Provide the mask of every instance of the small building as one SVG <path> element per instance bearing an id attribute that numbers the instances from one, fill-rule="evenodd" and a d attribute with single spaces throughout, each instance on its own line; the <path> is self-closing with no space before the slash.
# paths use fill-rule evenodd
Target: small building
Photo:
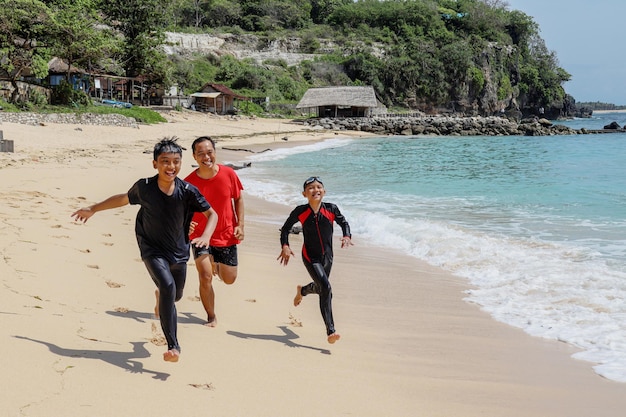
<path id="1" fill-rule="evenodd" d="M 90 88 L 89 76 L 85 71 L 72 65 L 68 65 L 65 61 L 57 57 L 53 57 L 48 63 L 48 85 L 51 87 L 58 86 L 61 82 L 65 80 L 71 85 L 73 89 L 87 92 Z"/>
<path id="2" fill-rule="evenodd" d="M 190 108 L 203 112 L 209 112 L 219 114 L 229 114 L 235 112 L 234 100 L 247 100 L 247 98 L 234 92 L 224 85 L 212 83 L 207 83 L 202 87 L 201 91 L 191 94 Z"/>
<path id="3" fill-rule="evenodd" d="M 312 88 L 308 89 L 296 107 L 298 109 L 306 109 L 318 117 L 369 117 L 377 114 L 386 113 L 386 108 L 377 98 L 373 87 L 369 86 L 338 86 L 336 87 L 330 87 Z"/>

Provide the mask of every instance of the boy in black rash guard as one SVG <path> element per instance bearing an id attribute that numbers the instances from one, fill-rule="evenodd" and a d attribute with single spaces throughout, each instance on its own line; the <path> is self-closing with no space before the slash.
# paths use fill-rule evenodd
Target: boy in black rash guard
<path id="1" fill-rule="evenodd" d="M 348 223 L 335 204 L 322 202 L 325 192 L 323 184 L 319 177 L 310 177 L 304 182 L 302 195 L 307 198 L 308 204 L 297 206 L 291 213 L 281 229 L 280 242 L 282 246 L 282 250 L 277 260 L 286 267 L 290 257 L 294 254 L 289 245 L 288 237 L 293 224 L 301 222 L 304 241 L 302 249 L 302 256 L 303 262 L 313 281 L 305 286 L 297 285 L 297 293 L 294 299 L 294 306 L 299 306 L 303 296 L 314 293 L 319 295 L 320 309 L 326 328 L 328 342 L 332 344 L 339 340 L 340 336 L 335 330 L 332 312 L 332 290 L 329 280 L 333 259 L 332 239 L 333 235 L 333 222 L 337 223 L 342 228 L 341 248 L 353 245 L 351 239 L 350 228 Z"/>
<path id="2" fill-rule="evenodd" d="M 159 173 L 153 177 L 138 180 L 127 193 L 114 195 L 103 201 L 76 211 L 71 215 L 75 220 L 85 222 L 98 211 L 120 207 L 129 204 L 137 204 L 141 206 L 136 216 L 135 232 L 142 259 L 159 292 L 159 317 L 164 334 L 168 344 L 168 351 L 163 354 L 164 361 L 177 362 L 180 354 L 180 346 L 177 339 L 177 313 L 175 304 L 182 296 L 186 278 L 186 267 L 190 254 L 189 227 L 194 212 L 202 212 L 208 219 L 204 233 L 190 242 L 200 247 L 208 247 L 211 236 L 217 223 L 217 215 L 196 187 L 177 177 L 181 167 L 182 149 L 176 142 L 176 137 L 163 139 L 155 145 L 153 155 L 153 166 Z"/>

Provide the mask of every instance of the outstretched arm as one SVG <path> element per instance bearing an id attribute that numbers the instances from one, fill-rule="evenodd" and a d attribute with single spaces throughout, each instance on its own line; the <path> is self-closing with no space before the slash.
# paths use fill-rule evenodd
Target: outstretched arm
<path id="1" fill-rule="evenodd" d="M 94 214 L 99 211 L 120 207 L 129 204 L 128 194 L 125 193 L 112 196 L 103 201 L 88 207 L 80 209 L 72 213 L 71 217 L 75 218 L 76 221 L 80 221 L 85 222 Z"/>
<path id="2" fill-rule="evenodd" d="M 210 242 L 211 237 L 216 227 L 218 219 L 218 215 L 213 208 L 208 208 L 210 209 L 202 213 L 207 217 L 207 222 L 206 226 L 202 235 L 192 240 L 191 243 L 196 245 L 198 247 L 208 247 Z"/>
<path id="3" fill-rule="evenodd" d="M 284 244 L 281 251 L 277 259 L 280 263 L 281 264 L 286 266 L 289 262 L 290 256 L 294 256 L 293 252 L 288 244 Z"/>
<path id="4" fill-rule="evenodd" d="M 288 264 L 290 257 L 294 255 L 294 254 L 289 245 L 289 234 L 291 229 L 293 225 L 299 221 L 298 215 L 301 211 L 298 209 L 303 206 L 300 206 L 292 211 L 280 230 L 280 236 L 281 252 L 277 259 L 281 264 L 286 266 Z"/>

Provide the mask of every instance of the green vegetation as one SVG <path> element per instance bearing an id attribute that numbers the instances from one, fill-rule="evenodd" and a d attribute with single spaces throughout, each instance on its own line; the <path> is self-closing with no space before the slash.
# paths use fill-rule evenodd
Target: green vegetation
<path id="1" fill-rule="evenodd" d="M 0 107 L 2 111 L 9 112 L 17 112 L 21 110 L 15 104 L 11 103 L 8 102 L 2 99 L 0 99 Z"/>
<path id="2" fill-rule="evenodd" d="M 430 110 L 448 108 L 475 109 L 484 114 L 506 107 L 515 102 L 522 108 L 563 108 L 569 99 L 562 86 L 571 76 L 558 65 L 556 55 L 547 49 L 532 18 L 519 11 L 510 11 L 502 0 L 205 0 L 0 0 L 0 35 L 0 77 L 14 84 L 27 75 L 44 78 L 48 61 L 53 55 L 94 74 L 98 72 L 131 77 L 142 76 L 147 83 L 167 87 L 176 82 L 187 93 L 196 91 L 207 82 L 222 83 L 242 95 L 255 98 L 269 97 L 272 104 L 295 104 L 309 87 L 333 85 L 371 85 L 385 105 L 391 108 Z M 282 39 L 298 39 L 300 52 L 317 54 L 316 58 L 291 67 L 279 59 L 256 64 L 253 60 L 238 60 L 228 55 L 166 56 L 161 47 L 166 30 L 195 33 L 255 34 L 261 46 Z M 65 92 L 56 96 L 61 104 L 83 107 L 81 99 Z M 16 103 L 25 100 L 14 93 L 10 101 Z M 32 106 L 40 106 L 39 98 L 29 97 Z"/>
<path id="3" fill-rule="evenodd" d="M 136 119 L 138 123 L 152 124 L 168 121 L 160 114 L 148 108 L 134 106 L 134 107 L 128 109 L 124 108 L 117 108 L 100 105 L 91 105 L 83 108 L 81 108 L 79 112 L 85 113 L 106 114 L 121 114 L 128 117 Z M 70 111 L 76 112 L 76 108 Z"/>
<path id="4" fill-rule="evenodd" d="M 128 117 L 133 118 L 139 123 L 152 124 L 159 123 L 168 121 L 160 114 L 148 108 L 134 106 L 128 109 L 124 108 L 115 108 L 110 106 L 89 104 L 84 106 L 77 107 L 77 106 L 54 105 L 44 104 L 36 107 L 28 108 L 19 107 L 0 99 L 0 106 L 3 112 L 10 112 L 35 111 L 39 113 L 83 113 L 106 114 L 121 114 Z"/>

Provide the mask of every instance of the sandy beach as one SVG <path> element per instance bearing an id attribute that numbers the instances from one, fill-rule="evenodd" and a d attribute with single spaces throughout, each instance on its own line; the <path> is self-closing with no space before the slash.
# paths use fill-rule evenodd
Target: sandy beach
<path id="1" fill-rule="evenodd" d="M 200 134 L 218 138 L 218 162 L 240 164 L 252 152 L 341 136 L 366 137 L 359 133 L 312 131 L 288 120 L 231 118 L 185 112 L 163 114 L 169 122 L 135 128 L 53 124 L 34 126 L 0 123 L 4 138 L 14 141 L 15 153 L 0 153 L 1 196 L 0 329 L 3 375 L 0 396 L 1 417 L 221 416 L 262 417 L 372 416 L 477 417 L 618 417 L 626 410 L 626 385 L 610 381 L 595 374 L 590 363 L 572 359 L 573 346 L 531 337 L 521 331 L 497 322 L 477 306 L 464 301 L 465 280 L 391 250 L 377 248 L 353 235 L 354 247 L 336 250 L 332 276 L 334 319 L 342 340 L 333 345 L 327 343 L 316 296 L 306 297 L 297 309 L 292 303 L 296 285 L 309 282 L 298 255 L 285 268 L 276 261 L 280 248 L 276 224 L 262 221 L 270 217 L 280 224 L 292 209 L 246 196 L 246 238 L 239 247 L 239 276 L 234 286 L 215 281 L 218 328 L 204 327 L 204 311 L 198 297 L 198 278 L 190 260 L 184 298 L 178 303 L 178 336 L 183 350 L 179 363 L 165 363 L 161 355 L 166 349 L 158 321 L 153 317 L 154 287 L 140 259 L 134 233 L 135 205 L 98 213 L 85 224 L 75 223 L 69 216 L 74 210 L 127 190 L 137 179 L 154 175 L 151 148 L 160 137 L 176 135 L 185 148 L 181 178 L 192 170 L 191 142 Z M 301 236 L 293 235 L 292 247 L 299 248 Z"/>

